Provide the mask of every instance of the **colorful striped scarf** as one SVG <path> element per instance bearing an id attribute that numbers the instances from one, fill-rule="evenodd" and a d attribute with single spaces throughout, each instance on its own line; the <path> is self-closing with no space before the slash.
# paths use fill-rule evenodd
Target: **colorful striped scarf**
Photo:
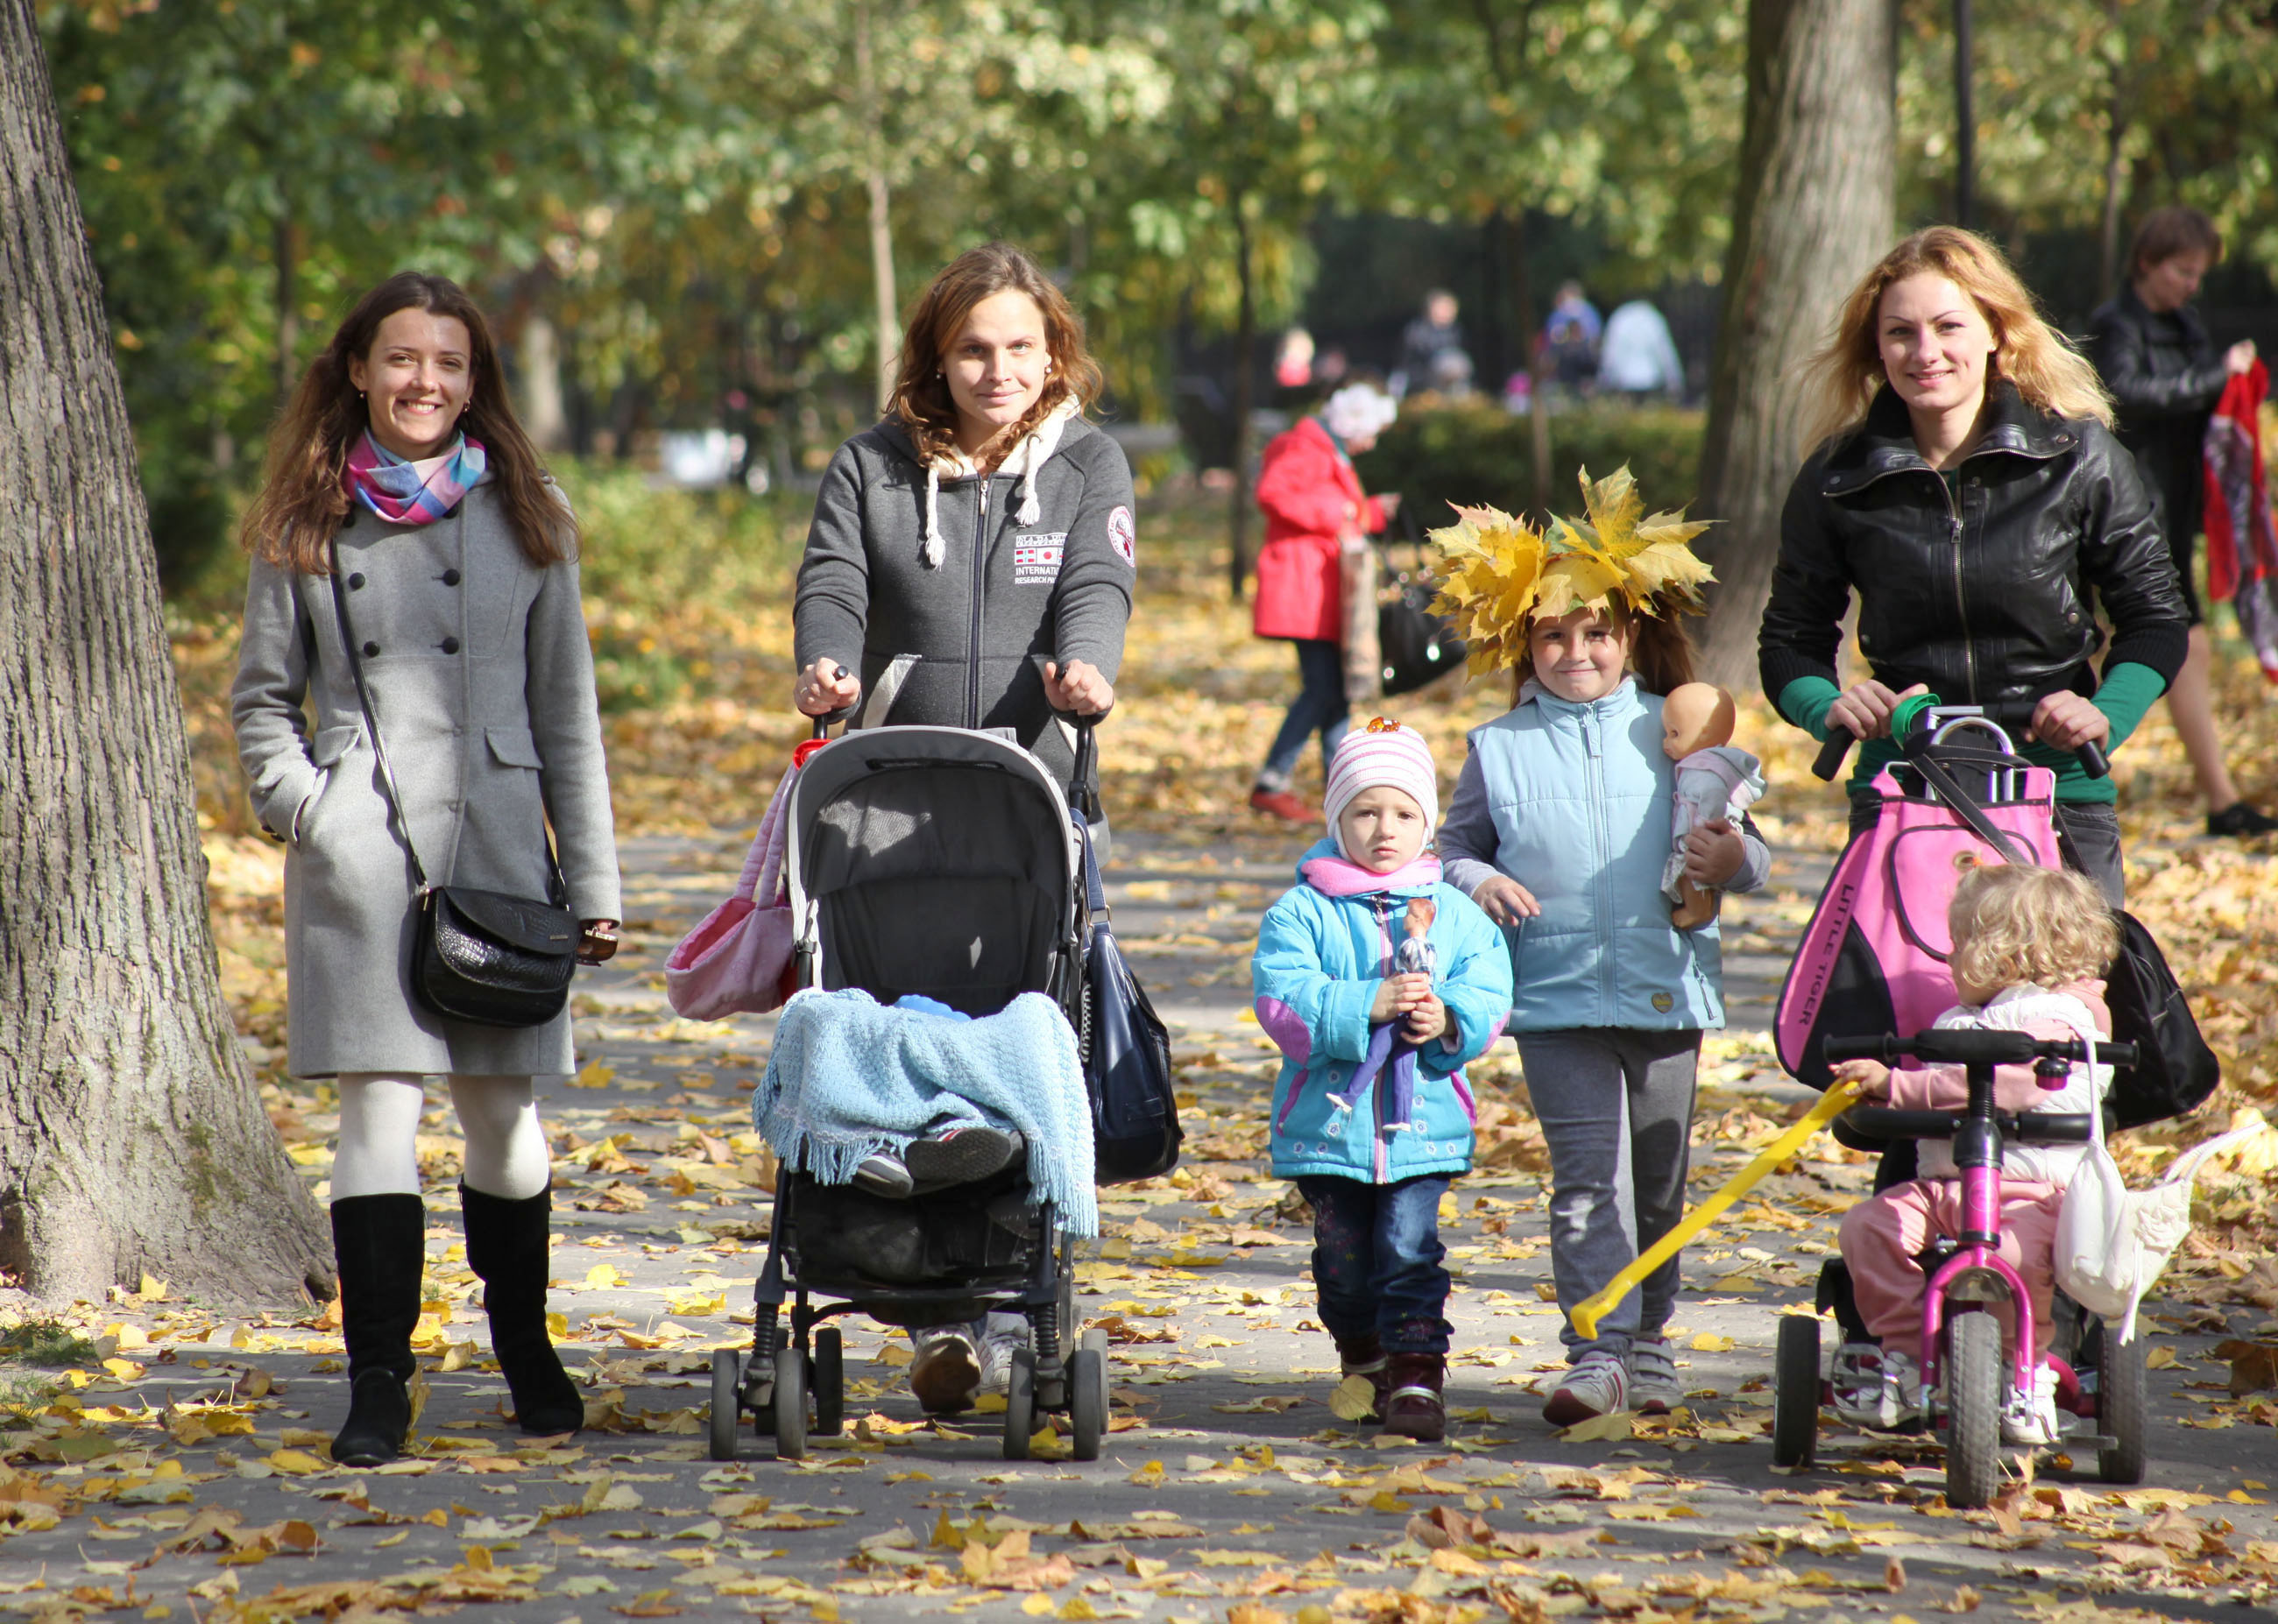
<path id="1" fill-rule="evenodd" d="M 367 431 L 350 450 L 344 469 L 343 484 L 348 494 L 389 524 L 424 525 L 452 511 L 486 473 L 486 457 L 482 444 L 461 434 L 447 451 L 432 458 L 412 461 L 398 457 L 378 444 Z"/>

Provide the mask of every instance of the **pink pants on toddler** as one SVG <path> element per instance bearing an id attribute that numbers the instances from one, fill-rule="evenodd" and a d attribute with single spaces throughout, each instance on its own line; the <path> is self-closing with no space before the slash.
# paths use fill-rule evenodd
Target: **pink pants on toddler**
<path id="1" fill-rule="evenodd" d="M 1919 1179 L 1893 1186 L 1854 1208 L 1840 1225 L 1839 1249 L 1851 1275 L 1854 1301 L 1870 1332 L 1889 1350 L 1921 1358 L 1923 1302 L 1928 1279 L 1915 1258 L 1933 1235 L 1957 1236 L 1961 1227 L 1961 1184 L 1956 1179 Z M 2049 1183 L 2004 1183 L 1999 1254 L 2016 1269 L 2029 1288 L 2035 1323 L 2035 1357 L 2045 1356 L 2051 1338 L 2054 1233 L 2064 1192 Z M 2014 1315 L 2005 1307 L 1998 1311 L 2006 1330 L 2014 1335 Z"/>

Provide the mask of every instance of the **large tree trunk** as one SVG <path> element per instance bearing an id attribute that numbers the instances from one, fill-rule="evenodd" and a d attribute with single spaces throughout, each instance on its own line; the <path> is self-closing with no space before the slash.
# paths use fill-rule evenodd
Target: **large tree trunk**
<path id="1" fill-rule="evenodd" d="M 150 1274 L 210 1300 L 282 1301 L 330 1279 L 329 1248 L 320 1216 L 263 1110 L 218 985 L 186 739 L 162 619 L 155 554 L 104 318 L 29 0 L 0 0 L 0 1268 L 42 1298 L 103 1300 L 106 1287 Z"/>
<path id="2" fill-rule="evenodd" d="M 1699 549 L 1718 573 L 1701 662 L 1705 678 L 1735 689 L 1754 686 L 1756 636 L 1777 558 L 1779 512 L 1800 458 L 1795 438 L 1800 400 L 1800 364 L 1826 339 L 1841 298 L 1891 243 L 1894 219 L 1896 7 L 1892 0 L 1751 0 L 1745 133 L 1698 500 L 1700 515 L 1720 521 Z"/>

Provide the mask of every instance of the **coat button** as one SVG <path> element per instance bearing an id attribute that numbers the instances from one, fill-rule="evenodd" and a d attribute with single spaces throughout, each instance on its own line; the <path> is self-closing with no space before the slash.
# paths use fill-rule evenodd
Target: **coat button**
<path id="1" fill-rule="evenodd" d="M 350 590 L 360 590 L 365 585 L 365 577 L 360 573 L 350 574 L 348 579 L 348 584 Z"/>
<path id="2" fill-rule="evenodd" d="M 456 653 L 459 650 L 459 641 L 455 637 L 447 637 L 440 644 L 441 651 L 447 655 Z"/>
<path id="3" fill-rule="evenodd" d="M 367 641 L 363 646 L 363 652 L 368 658 L 377 658 L 380 652 L 380 645 L 375 641 Z"/>
<path id="4" fill-rule="evenodd" d="M 455 587 L 459 584 L 462 579 L 461 573 L 455 568 L 448 568 L 443 574 L 441 577 L 444 585 Z"/>

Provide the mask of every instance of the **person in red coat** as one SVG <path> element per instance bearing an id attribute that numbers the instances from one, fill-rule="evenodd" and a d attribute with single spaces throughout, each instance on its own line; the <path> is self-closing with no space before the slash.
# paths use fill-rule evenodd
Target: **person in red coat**
<path id="1" fill-rule="evenodd" d="M 1365 496 L 1350 458 L 1369 450 L 1398 411 L 1395 400 L 1365 382 L 1337 391 L 1323 408 L 1269 443 L 1263 454 L 1256 497 L 1265 517 L 1265 540 L 1257 560 L 1253 629 L 1261 637 L 1290 639 L 1296 645 L 1301 683 L 1249 797 L 1251 808 L 1294 823 L 1314 823 L 1319 809 L 1290 791 L 1294 772 L 1308 738 L 1318 732 L 1325 766 L 1349 725 L 1341 650 L 1342 629 L 1340 552 L 1343 538 L 1381 530 L 1399 499 Z"/>

